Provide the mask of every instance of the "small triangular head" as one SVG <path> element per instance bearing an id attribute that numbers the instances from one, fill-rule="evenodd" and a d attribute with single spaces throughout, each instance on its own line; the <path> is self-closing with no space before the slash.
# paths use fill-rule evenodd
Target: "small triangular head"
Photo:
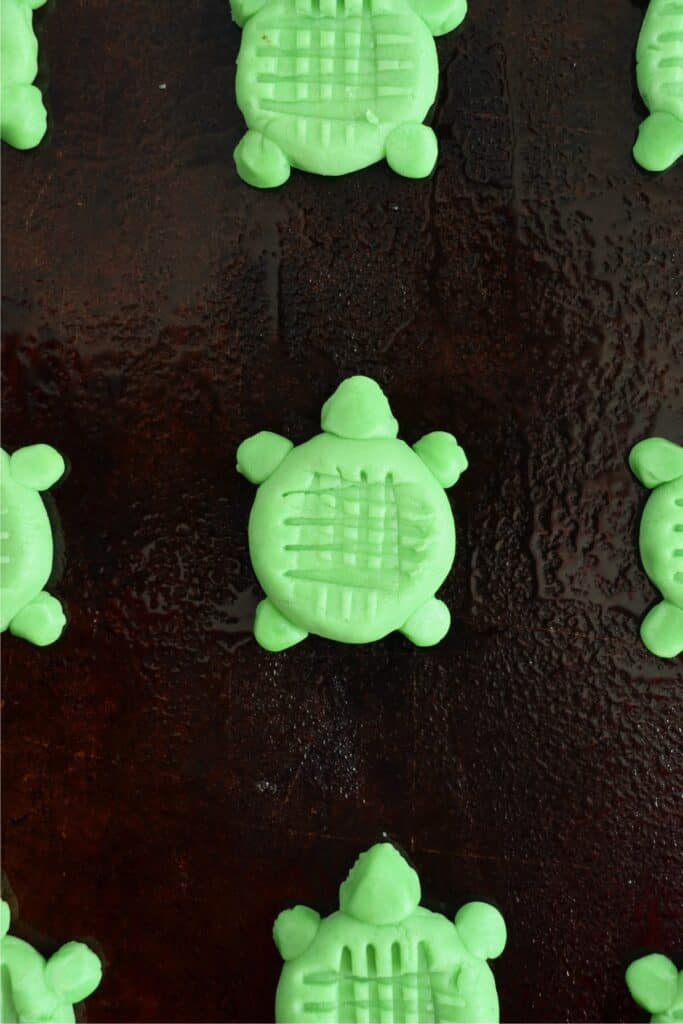
<path id="1" fill-rule="evenodd" d="M 395 924 L 405 919 L 418 907 L 421 895 L 420 881 L 417 874 L 393 845 L 388 842 L 375 845 L 360 855 L 339 891 L 339 904 L 342 911 L 363 922 L 374 925 Z"/>
<path id="2" fill-rule="evenodd" d="M 323 406 L 321 414 L 321 424 L 323 431 L 341 438 L 361 440 L 384 438 L 395 438 L 398 433 L 398 424 L 393 416 L 387 399 L 378 384 L 370 378 L 363 376 L 354 376 L 343 381 Z"/>
<path id="3" fill-rule="evenodd" d="M 674 963 L 662 954 L 650 954 L 631 963 L 626 972 L 625 978 L 627 986 L 635 1002 L 652 1014 L 661 1014 L 666 1012 L 672 1005 L 676 996 L 678 984 L 678 971 Z"/>

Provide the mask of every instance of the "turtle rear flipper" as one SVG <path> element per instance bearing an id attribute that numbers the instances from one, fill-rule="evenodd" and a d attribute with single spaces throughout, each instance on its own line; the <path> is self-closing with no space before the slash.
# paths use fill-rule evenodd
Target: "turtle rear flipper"
<path id="1" fill-rule="evenodd" d="M 37 646 L 46 646 L 56 641 L 60 636 L 66 623 L 66 619 L 61 604 L 54 596 L 42 591 L 28 604 L 17 613 L 11 621 L 9 625 L 10 632 L 16 636 L 27 640 Z"/>
<path id="2" fill-rule="evenodd" d="M 443 602 L 435 598 L 431 598 L 409 618 L 400 631 L 417 646 L 421 647 L 432 646 L 440 642 L 449 630 L 451 618 L 449 609 Z"/>
<path id="3" fill-rule="evenodd" d="M 672 658 L 678 656 L 683 650 L 683 610 L 667 601 L 662 601 L 653 608 L 646 616 L 641 625 L 641 637 L 645 645 L 651 653 L 663 658 Z"/>
<path id="4" fill-rule="evenodd" d="M 271 652 L 280 652 L 304 640 L 308 635 L 307 631 L 297 626 L 284 617 L 271 601 L 266 598 L 257 606 L 254 627 L 254 636 L 261 647 Z"/>
<path id="5" fill-rule="evenodd" d="M 651 115 L 640 125 L 638 138 L 633 150 L 634 158 L 641 167 L 652 172 L 661 172 L 672 166 L 683 154 L 683 123 L 670 112 L 656 112 Z"/>

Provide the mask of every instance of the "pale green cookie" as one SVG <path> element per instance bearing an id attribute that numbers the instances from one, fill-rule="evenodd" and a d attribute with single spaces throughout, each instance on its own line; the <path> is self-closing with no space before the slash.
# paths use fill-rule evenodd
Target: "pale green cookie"
<path id="1" fill-rule="evenodd" d="M 64 460 L 54 448 L 44 444 L 38 444 L 17 450 L 11 457 L 0 448 L 0 633 L 9 628 L 10 632 L 40 646 L 52 643 L 60 636 L 66 621 L 60 602 L 43 589 L 49 578 L 53 562 L 53 542 L 51 526 L 40 492 L 52 486 L 64 474 Z"/>
<path id="2" fill-rule="evenodd" d="M 465 18 L 467 0 L 232 0 L 233 19 L 244 28 L 236 80 L 236 98 L 249 129 L 235 150 L 236 169 L 246 182 L 261 189 L 283 185 L 294 167 L 324 175 L 341 175 L 385 159 L 398 174 L 419 179 L 430 174 L 437 159 L 436 134 L 422 123 L 434 101 L 438 84 L 438 61 L 433 36 L 451 31 Z"/>
<path id="3" fill-rule="evenodd" d="M 276 1024 L 431 1024 L 435 1022 L 468 1022 L 472 1024 L 495 1024 L 500 1018 L 494 977 L 486 961 L 501 955 L 506 943 L 506 926 L 498 909 L 481 902 L 465 904 L 456 915 L 454 924 L 443 916 L 419 906 L 421 893 L 418 875 L 391 844 L 382 843 L 361 854 L 339 892 L 339 910 L 323 920 L 315 911 L 301 905 L 280 914 L 274 925 L 274 940 L 285 962 L 276 993 Z"/>
<path id="4" fill-rule="evenodd" d="M 447 633 L 451 619 L 447 607 L 434 596 L 450 570 L 455 555 L 455 529 L 450 505 L 444 489 L 453 485 L 467 466 L 465 454 L 451 434 L 437 431 L 421 439 L 412 449 L 397 439 L 398 425 L 378 384 L 365 376 L 346 379 L 322 408 L 322 434 L 295 448 L 286 439 L 266 431 L 249 438 L 237 451 L 237 470 L 259 487 L 249 521 L 249 545 L 254 570 L 267 596 L 257 609 L 254 633 L 260 645 L 271 651 L 280 651 L 304 639 L 310 633 L 349 643 L 368 643 L 398 629 L 420 647 L 437 643 Z"/>
<path id="5" fill-rule="evenodd" d="M 643 513 L 640 529 L 640 549 L 642 562 L 648 576 L 661 592 L 663 600 L 647 614 L 641 625 L 641 636 L 645 645 L 652 653 L 665 658 L 675 657 L 683 651 L 683 448 L 667 440 L 655 437 L 644 440 L 635 445 L 630 454 L 629 461 L 632 470 L 644 486 L 652 490 Z"/>
<path id="6" fill-rule="evenodd" d="M 637 48 L 637 80 L 642 99 L 650 111 L 650 116 L 641 124 L 637 141 L 634 148 L 634 157 L 641 166 L 650 171 L 662 171 L 671 166 L 683 153 L 683 4 L 677 0 L 651 0 L 642 27 Z"/>
<path id="7" fill-rule="evenodd" d="M 47 118 L 40 91 L 32 84 L 38 72 L 38 45 L 32 26 L 32 11 L 44 4 L 47 0 L 0 0 L 0 78 L 1 82 L 0 99 L 1 135 L 3 140 L 18 149 L 27 149 L 37 146 L 45 135 Z"/>
<path id="8" fill-rule="evenodd" d="M 652 1014 L 651 1021 L 657 1024 L 679 1024 L 683 1017 L 683 971 L 679 972 L 673 962 L 661 954 L 651 954 L 633 962 L 626 971 L 626 983 L 635 1002 Z"/>
<path id="9" fill-rule="evenodd" d="M 5 1024 L 47 1022 L 51 1024 L 70 1024 L 75 1021 L 73 1005 L 82 1001 L 95 991 L 101 981 L 102 969 L 100 960 L 87 946 L 79 942 L 68 942 L 47 960 L 25 941 L 7 934 L 10 918 L 9 906 L 3 900 L 1 904 L 2 924 L 0 943 L 0 1023 Z"/>

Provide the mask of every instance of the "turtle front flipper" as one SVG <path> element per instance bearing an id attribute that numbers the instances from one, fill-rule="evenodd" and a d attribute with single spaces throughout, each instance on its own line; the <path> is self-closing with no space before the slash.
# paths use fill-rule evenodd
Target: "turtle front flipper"
<path id="1" fill-rule="evenodd" d="M 102 977 L 102 966 L 99 957 L 84 943 L 73 941 L 65 944 L 50 957 L 45 968 L 45 980 L 51 991 L 67 1004 L 76 1004 L 82 1002 L 98 988 Z"/>
<path id="2" fill-rule="evenodd" d="M 653 172 L 661 172 L 672 166 L 683 154 L 683 123 L 671 113 L 660 111 L 651 115 L 640 125 L 638 137 L 633 150 L 634 157 L 638 164 L 646 170 Z"/>
<path id="3" fill-rule="evenodd" d="M 651 437 L 638 442 L 631 450 L 629 457 L 629 464 L 633 473 L 644 486 L 651 489 L 674 480 L 683 475 L 683 447 L 668 440 L 660 437 Z"/>
<path id="4" fill-rule="evenodd" d="M 237 471 L 252 483 L 260 484 L 270 476 L 293 448 L 293 443 L 281 435 L 268 431 L 262 431 L 242 441 L 237 451 Z"/>
<path id="5" fill-rule="evenodd" d="M 449 630 L 451 621 L 449 609 L 443 602 L 435 598 L 431 598 L 409 618 L 400 631 L 417 646 L 422 647 L 432 646 L 440 642 Z"/>
<path id="6" fill-rule="evenodd" d="M 50 445 L 40 443 L 21 448 L 14 452 L 10 458 L 10 468 L 13 479 L 24 486 L 40 491 L 48 489 L 61 478 L 65 470 L 64 460 L 60 453 Z"/>
<path id="7" fill-rule="evenodd" d="M 465 453 L 453 435 L 447 432 L 437 431 L 426 435 L 413 445 L 414 450 L 444 488 L 448 488 L 455 485 L 461 475 L 468 467 L 468 462 Z"/>
<path id="8" fill-rule="evenodd" d="M 683 650 L 683 610 L 670 602 L 664 600 L 651 609 L 642 622 L 640 632 L 642 640 L 649 651 L 659 657 L 666 658 L 672 658 L 678 656 Z"/>
<path id="9" fill-rule="evenodd" d="M 270 652 L 279 652 L 295 645 L 303 640 L 308 636 L 308 632 L 286 619 L 270 600 L 266 598 L 259 603 L 256 610 L 254 628 L 254 636 L 259 645 Z"/>
<path id="10" fill-rule="evenodd" d="M 416 14 L 425 22 L 434 36 L 440 36 L 457 28 L 465 18 L 467 11 L 467 0 L 411 0 L 411 5 Z"/>
<path id="11" fill-rule="evenodd" d="M 291 166 L 286 156 L 279 146 L 260 132 L 250 129 L 239 142 L 234 152 L 234 161 L 240 177 L 248 184 L 257 188 L 275 188 L 285 183 L 290 176 Z"/>
<path id="12" fill-rule="evenodd" d="M 1 136 L 8 144 L 17 149 L 24 150 L 36 147 L 45 135 L 47 124 L 47 115 L 39 88 L 32 85 L 5 85 L 2 90 L 2 115 Z"/>
<path id="13" fill-rule="evenodd" d="M 46 646 L 55 642 L 60 636 L 66 623 L 66 619 L 60 602 L 46 591 L 42 591 L 13 617 L 9 625 L 10 632 L 15 636 L 25 639 L 37 646 Z"/>
<path id="14" fill-rule="evenodd" d="M 421 123 L 408 122 L 397 126 L 387 135 L 385 152 L 387 163 L 396 173 L 409 178 L 417 179 L 429 176 L 433 170 L 438 156 L 438 145 L 435 133 L 430 127 Z"/>

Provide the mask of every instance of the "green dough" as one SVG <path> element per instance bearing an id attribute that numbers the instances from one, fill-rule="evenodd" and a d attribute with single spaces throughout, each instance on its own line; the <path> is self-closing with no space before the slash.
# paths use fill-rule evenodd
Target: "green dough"
<path id="1" fill-rule="evenodd" d="M 654 654 L 664 658 L 673 658 L 683 651 L 683 448 L 667 440 L 654 437 L 639 442 L 631 451 L 629 461 L 632 470 L 639 480 L 652 491 L 644 510 L 640 528 L 640 552 L 643 565 L 649 578 L 661 592 L 663 600 L 650 610 L 641 624 L 641 637 L 646 647 Z"/>
<path id="2" fill-rule="evenodd" d="M 641 166 L 650 171 L 662 171 L 671 166 L 683 153 L 683 4 L 678 0 L 651 0 L 645 16 L 637 47 L 637 81 L 642 98 L 651 114 L 641 125 L 634 149 L 634 157 Z"/>
<path id="3" fill-rule="evenodd" d="M 68 942 L 47 960 L 25 941 L 7 934 L 10 916 L 8 904 L 2 900 L 2 928 L 0 934 L 0 965 L 1 981 L 0 1023 L 7 1024 L 48 1021 L 52 1024 L 70 1024 L 76 1020 L 72 1006 L 88 997 L 99 985 L 102 974 L 101 962 L 94 952 L 81 942 Z"/>
<path id="4" fill-rule="evenodd" d="M 1 135 L 3 140 L 18 149 L 28 149 L 38 145 L 46 132 L 46 113 L 40 91 L 32 84 L 38 72 L 38 44 L 32 27 L 32 10 L 45 4 L 46 0 L 0 0 L 0 17 Z"/>
<path id="5" fill-rule="evenodd" d="M 63 475 L 65 467 L 62 457 L 56 450 L 44 443 L 19 449 L 11 456 L 0 448 L 0 563 L 2 567 L 0 586 L 0 633 L 9 628 L 10 632 L 40 646 L 52 643 L 61 635 L 66 620 L 59 601 L 43 590 L 51 574 L 53 561 L 53 541 L 50 523 L 40 492 L 50 487 Z"/>
<path id="6" fill-rule="evenodd" d="M 385 159 L 397 173 L 417 179 L 431 174 L 437 158 L 437 141 L 433 131 L 422 123 L 434 101 L 438 84 L 438 61 L 433 36 L 449 32 L 460 24 L 468 10 L 466 0 L 232 0 L 233 19 L 244 29 L 236 77 L 236 99 L 249 129 L 234 152 L 238 173 L 250 185 L 261 188 L 276 187 L 287 181 L 291 166 L 323 175 L 342 175 Z"/>
<path id="7" fill-rule="evenodd" d="M 348 1021 L 369 1024 L 430 1024 L 437 1021 L 494 1024 L 500 1019 L 495 979 L 486 961 L 502 954 L 506 941 L 506 926 L 498 909 L 481 902 L 465 904 L 455 917 L 455 923 L 420 906 L 421 889 L 418 875 L 391 844 L 382 843 L 361 854 L 339 892 L 339 910 L 322 920 L 316 912 L 302 905 L 281 913 L 274 924 L 274 940 L 285 962 L 277 989 L 275 1016 L 276 1024 L 341 1024 Z"/>
<path id="8" fill-rule="evenodd" d="M 632 963 L 626 971 L 626 983 L 634 1000 L 643 1008 L 652 1014 L 651 1020 L 657 1024 L 674 1024 L 683 1020 L 683 970 L 679 973 L 674 963 L 662 954 L 651 954 Z"/>
<path id="9" fill-rule="evenodd" d="M 368 643 L 400 630 L 420 647 L 438 643 L 450 628 L 448 607 L 433 597 L 452 567 L 455 551 L 455 526 L 445 487 L 451 487 L 467 467 L 465 454 L 451 434 L 435 431 L 411 448 L 397 438 L 398 425 L 379 386 L 366 376 L 346 379 L 322 408 L 322 434 L 295 448 L 284 437 L 264 431 L 244 441 L 237 451 L 237 469 L 250 481 L 259 485 L 249 521 L 249 544 L 254 570 L 267 596 L 256 611 L 255 636 L 260 645 L 271 651 L 283 651 L 311 633 L 348 643 Z"/>

